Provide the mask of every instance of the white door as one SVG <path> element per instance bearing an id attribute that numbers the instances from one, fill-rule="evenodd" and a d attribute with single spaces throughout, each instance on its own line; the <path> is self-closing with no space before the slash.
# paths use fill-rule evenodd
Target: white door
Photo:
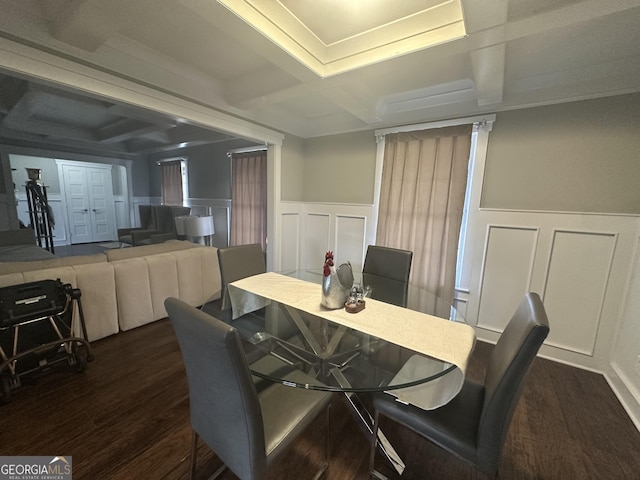
<path id="1" fill-rule="evenodd" d="M 73 244 L 106 241 L 111 241 L 115 239 L 115 214 L 110 167 L 91 167 L 65 164 L 62 168 L 71 242 Z"/>
<path id="2" fill-rule="evenodd" d="M 69 229 L 71 242 L 72 244 L 93 242 L 93 236 L 91 227 L 89 211 L 90 211 L 89 198 L 87 190 L 86 175 L 86 171 L 85 167 L 79 167 L 63 165 L 63 174 L 64 186 L 66 194 L 66 203 Z"/>

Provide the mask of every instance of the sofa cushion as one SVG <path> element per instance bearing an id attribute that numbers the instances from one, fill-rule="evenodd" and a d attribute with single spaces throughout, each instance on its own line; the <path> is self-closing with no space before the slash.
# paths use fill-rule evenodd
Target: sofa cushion
<path id="1" fill-rule="evenodd" d="M 23 273 L 23 283 L 49 279 L 59 279 L 64 283 L 69 283 L 75 288 L 79 288 L 81 292 L 81 300 L 89 342 L 118 332 L 118 326 L 115 285 L 113 266 L 106 262 L 98 263 L 59 267 L 27 272 Z M 78 335 L 81 333 L 79 320 L 77 322 L 74 334 Z M 79 313 L 76 306 L 76 319 Z"/>
<path id="2" fill-rule="evenodd" d="M 0 273 L 5 274 L 23 272 L 29 272 L 69 266 L 89 264 L 100 263 L 107 263 L 107 256 L 102 253 L 97 254 L 63 257 L 58 257 L 45 260 L 41 260 L 20 262 L 2 262 L 0 265 Z"/>
<path id="3" fill-rule="evenodd" d="M 50 268 L 25 272 L 23 273 L 24 283 L 50 279 L 54 280 L 59 279 L 64 283 L 71 284 L 75 289 L 77 285 L 75 272 L 72 266 L 64 266 L 62 267 Z"/>
<path id="4" fill-rule="evenodd" d="M 25 283 L 23 273 L 21 272 L 15 272 L 17 273 L 0 274 L 0 288 L 3 287 L 20 284 Z"/>
<path id="5" fill-rule="evenodd" d="M 119 332 L 114 270 L 111 264 L 105 262 L 95 264 L 77 265 L 73 267 L 76 277 L 77 286 L 81 292 L 81 299 L 89 341 L 93 341 Z M 81 334 L 80 323 L 76 322 L 76 336 Z"/>
<path id="6" fill-rule="evenodd" d="M 150 279 L 147 262 L 144 258 L 130 258 L 132 259 L 110 262 L 114 269 L 118 310 L 118 321 L 121 330 L 128 330 L 143 325 L 152 321 L 154 316 L 151 295 Z"/>
<path id="7" fill-rule="evenodd" d="M 81 298 L 89 340 L 92 341 L 116 333 L 120 330 L 128 330 L 157 320 L 167 316 L 163 301 L 169 297 L 179 298 L 193 306 L 198 306 L 220 297 L 221 281 L 217 256 L 217 248 L 198 245 L 187 241 L 174 240 L 161 244 L 110 250 L 104 254 L 57 258 L 45 261 L 27 262 L 10 262 L 11 271 L 5 273 L 4 267 L 0 271 L 0 287 L 39 280 L 57 278 L 81 290 Z"/>
<path id="8" fill-rule="evenodd" d="M 221 284 L 221 280 L 217 255 L 217 249 L 213 247 L 199 248 L 170 253 L 176 258 L 178 278 L 179 294 L 178 298 L 192 306 L 199 306 L 215 299 L 220 298 Z"/>
<path id="9" fill-rule="evenodd" d="M 167 317 L 167 313 L 163 303 L 167 298 L 172 297 L 179 298 L 180 294 L 178 286 L 178 279 L 177 262 L 176 257 L 168 253 L 159 255 L 152 255 L 145 257 L 149 274 L 149 280 L 151 299 L 153 310 L 153 321 Z"/>

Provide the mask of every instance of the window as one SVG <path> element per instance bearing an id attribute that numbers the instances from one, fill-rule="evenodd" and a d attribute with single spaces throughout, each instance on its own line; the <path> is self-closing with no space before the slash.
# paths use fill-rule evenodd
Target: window
<path id="1" fill-rule="evenodd" d="M 232 203 L 230 245 L 239 245 L 253 243 L 260 243 L 264 252 L 266 249 L 267 225 L 267 152 L 263 150 L 240 151 L 231 152 L 232 170 Z"/>
<path id="2" fill-rule="evenodd" d="M 473 124 L 466 193 L 457 256 L 457 263 L 455 283 L 456 292 L 468 293 L 471 277 L 471 265 L 469 259 L 473 256 L 474 246 L 482 233 L 477 231 L 476 227 L 480 202 L 489 133 L 495 120 L 495 115 L 483 115 L 483 116 L 397 127 L 375 131 L 378 141 L 375 188 L 375 200 L 374 211 L 378 211 L 380 198 L 382 171 L 385 144 L 384 136 L 390 133 L 406 132 L 431 129 L 466 124 Z M 373 219 L 377 225 L 378 219 Z M 374 239 L 369 243 L 376 243 Z"/>
<path id="3" fill-rule="evenodd" d="M 157 163 L 161 168 L 161 183 L 162 205 L 174 205 L 181 206 L 185 204 L 189 197 L 188 190 L 187 158 L 173 158 L 162 160 Z"/>

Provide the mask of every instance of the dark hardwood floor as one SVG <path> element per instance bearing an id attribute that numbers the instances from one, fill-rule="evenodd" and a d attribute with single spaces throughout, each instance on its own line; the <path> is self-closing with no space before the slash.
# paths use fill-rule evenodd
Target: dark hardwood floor
<path id="1" fill-rule="evenodd" d="M 187 384 L 176 340 L 167 319 L 94 342 L 95 359 L 84 373 L 70 373 L 64 368 L 44 373 L 37 380 L 14 391 L 12 402 L 0 407 L 0 455 L 72 455 L 74 480 L 129 479 L 187 479 L 190 436 Z M 500 475 L 501 479 L 640 479 L 640 435 L 609 388 L 602 376 L 542 359 L 536 359 L 506 441 Z M 381 423 L 383 429 L 408 464 L 403 479 L 481 479 L 486 478 L 468 465 L 389 421 Z M 336 394 L 331 421 L 331 458 L 327 478 L 334 480 L 367 479 L 368 443 Z M 307 479 L 323 459 L 324 417 L 320 418 L 270 472 L 270 479 Z M 209 478 L 221 463 L 206 446 L 200 445 L 197 479 Z M 487 344 L 477 343 L 469 375 L 479 378 L 492 347 Z M 377 468 L 390 473 L 381 457 L 377 456 Z M 236 478 L 228 471 L 221 478 L 228 480 Z"/>

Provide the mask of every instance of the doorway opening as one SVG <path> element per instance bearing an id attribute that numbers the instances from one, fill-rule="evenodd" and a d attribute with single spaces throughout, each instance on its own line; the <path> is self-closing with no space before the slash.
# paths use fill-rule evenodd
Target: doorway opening
<path id="1" fill-rule="evenodd" d="M 59 246 L 76 244 L 114 241 L 117 237 L 117 229 L 130 226 L 129 211 L 127 168 L 122 165 L 56 159 L 52 157 L 10 153 L 9 158 L 16 202 L 17 217 L 22 225 L 29 226 L 30 220 L 28 201 L 25 185 L 28 180 L 27 168 L 41 170 L 41 182 L 46 186 L 48 201 L 54 222 L 53 229 L 53 237 L 54 245 Z"/>

